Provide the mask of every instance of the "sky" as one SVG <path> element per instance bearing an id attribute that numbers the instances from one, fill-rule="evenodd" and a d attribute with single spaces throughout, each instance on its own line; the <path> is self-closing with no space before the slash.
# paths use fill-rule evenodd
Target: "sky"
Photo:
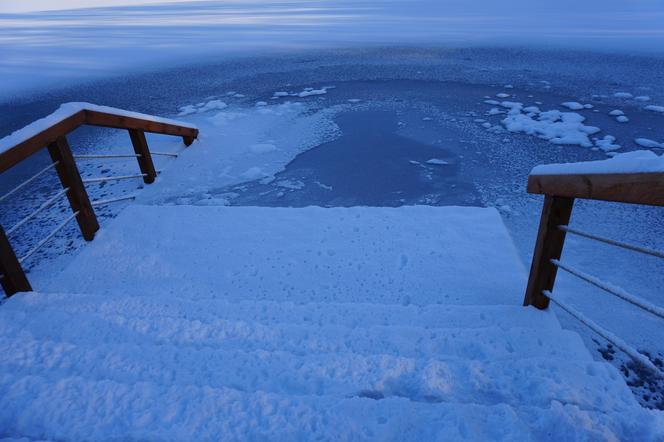
<path id="1" fill-rule="evenodd" d="M 534 0 L 202 0 L 195 1 L 155 0 L 0 0 L 0 98 L 18 95 L 29 89 L 55 87 L 79 81 L 195 63 L 217 62 L 225 57 L 246 56 L 282 50 L 290 50 L 371 45 L 435 45 L 448 47 L 491 46 L 586 49 L 606 51 L 664 53 L 664 0 L 557 0 L 553 2 Z M 84 8 L 65 12 L 36 12 L 46 8 L 62 9 Z"/>
<path id="2" fill-rule="evenodd" d="M 61 10 L 82 8 L 120 6 L 131 5 L 139 5 L 159 3 L 173 3 L 187 1 L 185 0 L 0 0 L 0 13 L 15 13 L 54 10 Z"/>

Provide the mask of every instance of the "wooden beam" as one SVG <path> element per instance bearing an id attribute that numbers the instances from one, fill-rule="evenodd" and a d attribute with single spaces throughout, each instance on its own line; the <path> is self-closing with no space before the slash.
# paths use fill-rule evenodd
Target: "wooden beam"
<path id="1" fill-rule="evenodd" d="M 529 175 L 527 191 L 531 193 L 573 198 L 599 200 L 626 203 L 659 206 L 664 206 L 664 173 L 640 173 L 618 174 L 583 174 L 561 175 Z"/>
<path id="2" fill-rule="evenodd" d="M 79 212 L 77 219 L 82 235 L 87 241 L 91 241 L 94 237 L 95 233 L 99 230 L 99 225 L 94 211 L 83 183 L 78 169 L 66 138 L 62 136 L 48 146 L 48 151 L 53 161 L 59 164 L 55 167 L 63 187 L 70 189 L 67 195 L 69 202 L 73 212 Z"/>
<path id="3" fill-rule="evenodd" d="M 527 306 L 532 305 L 540 309 L 547 309 L 550 300 L 542 294 L 543 290 L 553 290 L 557 273 L 557 267 L 550 263 L 552 259 L 560 259 L 563 249 L 566 233 L 557 228 L 561 225 L 568 225 L 572 213 L 574 198 L 558 197 L 546 195 L 542 211 L 538 234 L 533 256 L 527 288 L 523 304 Z"/>
<path id="4" fill-rule="evenodd" d="M 66 135 L 83 124 L 85 120 L 85 114 L 81 111 L 63 120 L 5 151 L 0 154 L 0 173 L 8 170 L 37 152 L 41 150 L 61 137 Z"/>
<path id="5" fill-rule="evenodd" d="M 116 114 L 87 110 L 81 110 L 14 146 L 0 153 L 0 173 L 8 170 L 35 153 L 43 149 L 54 142 L 59 138 L 65 136 L 84 124 L 121 129 L 134 129 L 146 132 L 168 135 L 179 136 L 183 138 L 184 143 L 189 147 L 197 137 L 199 133 L 198 129 L 178 125 L 157 122 L 147 119 L 128 117 Z"/>
<path id="6" fill-rule="evenodd" d="M 5 233 L 4 229 L 0 225 L 0 275 L 4 275 L 0 279 L 0 283 L 7 297 L 9 297 L 19 292 L 33 291 L 31 286 L 15 253 Z"/>
<path id="7" fill-rule="evenodd" d="M 143 178 L 144 182 L 147 184 L 153 183 L 157 175 L 148 146 L 145 134 L 142 130 L 134 129 L 129 129 L 129 134 L 135 153 L 141 156 L 137 157 L 140 169 L 143 174 L 147 174 Z"/>
<path id="8" fill-rule="evenodd" d="M 138 118 L 86 110 L 86 124 L 103 127 L 123 129 L 137 129 L 146 132 L 184 137 L 197 138 L 198 134 L 198 129 L 191 128 L 177 125 L 158 122 Z"/>

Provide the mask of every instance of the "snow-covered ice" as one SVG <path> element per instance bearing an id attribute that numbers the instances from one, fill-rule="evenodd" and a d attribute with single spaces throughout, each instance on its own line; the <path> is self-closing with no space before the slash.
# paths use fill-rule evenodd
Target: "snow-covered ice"
<path id="1" fill-rule="evenodd" d="M 509 109 L 507 117 L 501 121 L 506 129 L 511 132 L 523 133 L 540 137 L 558 145 L 579 145 L 585 147 L 592 147 L 593 143 L 589 137 L 601 130 L 597 127 L 584 125 L 586 118 L 577 113 L 554 110 L 541 112 L 538 108 L 532 107 L 524 109 L 523 103 L 505 101 L 499 104 L 505 108 Z"/>
<path id="2" fill-rule="evenodd" d="M 211 101 L 199 103 L 195 105 L 187 105 L 180 108 L 180 112 L 177 116 L 185 116 L 197 113 L 203 113 L 208 112 L 214 110 L 220 110 L 224 109 L 229 106 L 224 102 L 220 100 L 209 100 Z"/>
<path id="3" fill-rule="evenodd" d="M 561 105 L 571 110 L 580 110 L 584 109 L 584 105 L 578 102 L 565 102 L 561 104 Z"/>
<path id="4" fill-rule="evenodd" d="M 664 144 L 647 138 L 641 138 L 643 137 L 639 138 L 636 138 L 634 141 L 636 144 L 642 147 L 651 148 L 657 148 L 664 147 Z"/>
<path id="5" fill-rule="evenodd" d="M 426 164 L 437 165 L 448 165 L 449 163 L 450 162 L 441 159 L 433 158 L 435 159 L 431 159 L 427 160 Z"/>
<path id="6" fill-rule="evenodd" d="M 664 113 L 664 106 L 656 105 L 647 105 L 649 106 L 645 106 L 644 109 L 650 111 L 660 113 Z"/>

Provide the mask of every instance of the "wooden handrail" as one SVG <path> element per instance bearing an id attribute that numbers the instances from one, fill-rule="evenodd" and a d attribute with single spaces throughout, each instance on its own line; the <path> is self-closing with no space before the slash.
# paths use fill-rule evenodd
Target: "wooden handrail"
<path id="1" fill-rule="evenodd" d="M 83 125 L 89 125 L 127 130 L 145 183 L 151 184 L 157 176 L 145 135 L 146 132 L 182 137 L 186 146 L 190 146 L 198 136 L 198 129 L 183 123 L 122 110 L 85 103 L 71 103 L 62 106 L 56 112 L 45 119 L 40 120 L 13 134 L 0 140 L 0 174 L 20 163 L 41 150 L 47 148 L 63 187 L 69 189 L 67 195 L 73 214 L 70 219 L 75 218 L 85 240 L 92 241 L 99 227 L 93 205 L 90 200 L 66 137 L 71 132 Z M 0 225 L 0 282 L 7 296 L 23 291 L 31 291 L 32 289 L 23 269 L 4 231 Z"/>
<path id="2" fill-rule="evenodd" d="M 544 194 L 545 198 L 526 291 L 523 305 L 532 305 L 543 310 L 549 306 L 549 298 L 543 295 L 544 291 L 553 291 L 558 268 L 551 261 L 560 259 L 564 246 L 566 231 L 558 227 L 568 225 L 572 212 L 575 199 L 587 199 L 656 206 L 664 206 L 664 172 L 645 172 L 643 173 L 589 173 L 567 174 L 531 174 L 528 179 L 527 191 L 532 194 Z"/>
<path id="3" fill-rule="evenodd" d="M 571 198 L 598 200 L 645 205 L 664 206 L 664 173 L 658 172 L 650 173 L 618 173 L 551 175 L 529 175 L 527 189 L 529 193 Z"/>
<path id="4" fill-rule="evenodd" d="M 8 170 L 27 158 L 51 144 L 61 137 L 65 136 L 81 126 L 86 125 L 131 130 L 182 137 L 185 144 L 189 147 L 198 136 L 198 129 L 173 121 L 161 119 L 157 120 L 147 115 L 142 114 L 125 112 L 118 109 L 86 104 L 77 106 L 81 108 L 46 128 L 31 135 L 5 150 L 0 150 L 0 173 Z"/>

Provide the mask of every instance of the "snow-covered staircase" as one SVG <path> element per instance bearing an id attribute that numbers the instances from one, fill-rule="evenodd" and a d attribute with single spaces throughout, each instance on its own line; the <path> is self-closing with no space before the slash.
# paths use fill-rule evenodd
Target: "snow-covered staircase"
<path id="1" fill-rule="evenodd" d="M 657 440 L 663 435 L 658 417 L 639 407 L 619 373 L 609 364 L 594 361 L 577 334 L 562 329 L 553 313 L 519 306 L 526 276 L 498 213 L 491 209 L 430 207 L 325 209 L 244 208 L 134 205 L 127 208 L 58 275 L 34 275 L 37 292 L 17 295 L 0 306 L 0 436 L 77 440 L 587 440 Z"/>

